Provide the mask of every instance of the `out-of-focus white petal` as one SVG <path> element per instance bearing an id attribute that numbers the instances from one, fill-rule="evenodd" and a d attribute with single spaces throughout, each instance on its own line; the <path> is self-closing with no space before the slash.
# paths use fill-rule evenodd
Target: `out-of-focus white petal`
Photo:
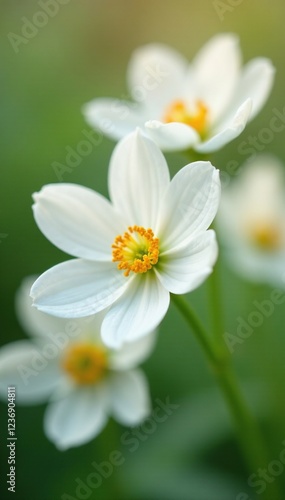
<path id="1" fill-rule="evenodd" d="M 114 351 L 110 351 L 108 358 L 109 362 L 109 367 L 114 370 L 126 370 L 131 369 L 135 367 L 147 359 L 150 355 L 153 350 L 154 346 L 156 342 L 156 332 L 150 332 L 150 333 L 135 341 L 132 341 L 124 344 L 120 350 Z"/>
<path id="2" fill-rule="evenodd" d="M 117 140 L 122 138 L 126 135 L 134 130 L 138 126 L 143 127 L 144 122 L 148 119 L 148 115 L 145 111 L 145 109 L 140 107 L 139 104 L 135 104 L 125 101 L 113 98 L 98 98 L 84 105 L 82 110 L 87 123 L 92 127 L 101 131 L 110 138 Z M 97 140 L 99 141 L 100 135 Z"/>
<path id="3" fill-rule="evenodd" d="M 50 338 L 50 336 L 66 330 L 66 326 L 67 320 L 59 318 L 40 312 L 34 307 L 32 307 L 32 300 L 30 296 L 30 290 L 37 277 L 38 276 L 29 276 L 22 281 L 21 285 L 16 294 L 16 300 L 15 302 L 17 317 L 21 325 L 28 335 Z"/>
<path id="4" fill-rule="evenodd" d="M 226 109 L 233 96 L 238 81 L 241 63 L 241 56 L 238 37 L 233 34 L 218 34 L 209 40 L 198 53 L 193 61 L 187 83 L 190 89 L 194 87 L 197 98 L 209 106 L 211 123 L 215 122 L 222 114 Z"/>
<path id="5" fill-rule="evenodd" d="M 109 189 L 110 195 L 116 209 L 123 214 L 127 222 L 127 226 L 134 225 L 144 226 L 146 228 L 151 227 L 154 231 L 160 208 L 160 201 L 170 181 L 168 167 L 165 159 L 161 152 L 155 143 L 141 134 L 139 130 L 129 135 L 117 145 L 111 159 L 109 174 Z M 123 231 L 127 230 L 126 226 Z"/>
<path id="6" fill-rule="evenodd" d="M 110 249 L 115 236 L 120 233 L 124 227 L 120 218 L 115 212 L 109 201 L 99 194 L 88 188 L 72 184 L 61 183 L 44 186 L 39 193 L 34 194 L 35 203 L 33 207 L 35 219 L 41 231 L 57 247 L 71 255 L 85 259 L 107 261 L 111 261 L 111 253 Z"/>
<path id="7" fill-rule="evenodd" d="M 183 86 L 183 81 L 185 80 L 188 64 L 187 60 L 179 53 L 173 49 L 163 44 L 149 44 L 136 49 L 133 53 L 129 63 L 127 74 L 128 83 L 131 94 L 134 100 L 144 104 L 147 108 L 150 114 L 149 118 L 158 116 L 157 114 L 162 112 L 163 106 L 167 105 L 174 98 L 181 97 Z"/>
<path id="8" fill-rule="evenodd" d="M 232 118 L 223 121 L 215 131 L 213 131 L 213 136 L 209 139 L 194 146 L 195 150 L 200 153 L 208 153 L 213 152 L 219 149 L 240 135 L 243 131 L 250 116 L 252 107 L 252 99 L 247 99 L 237 110 Z"/>
<path id="9" fill-rule="evenodd" d="M 63 450 L 83 444 L 89 441 L 99 434 L 107 422 L 107 414 L 108 408 L 105 391 L 100 386 L 87 388 L 79 387 L 72 392 L 63 399 L 51 403 L 46 410 L 44 422 L 44 427 L 47 437 L 56 445 L 58 449 Z"/>
<path id="10" fill-rule="evenodd" d="M 196 237 L 185 244 L 181 245 L 179 249 L 169 250 L 166 256 L 162 255 L 158 266 L 155 267 L 155 271 L 165 288 L 171 292 L 177 294 L 181 294 L 189 292 L 198 287 L 207 277 L 211 272 L 217 257 L 217 245 L 214 231 L 211 230 L 197 235 Z"/>
<path id="11" fill-rule="evenodd" d="M 125 101 L 107 98 L 97 99 L 87 104 L 83 111 L 89 123 L 103 131 L 107 135 L 116 139 L 122 138 L 137 126 L 141 127 L 164 151 L 173 151 L 193 148 L 202 153 L 212 152 L 221 148 L 240 134 L 248 119 L 252 119 L 259 111 L 267 99 L 273 83 L 274 69 L 270 60 L 265 58 L 257 58 L 251 61 L 242 70 L 241 63 L 241 54 L 238 37 L 232 33 L 216 34 L 202 47 L 190 66 L 186 59 L 174 49 L 159 43 L 142 46 L 133 52 L 128 68 L 127 77 L 131 95 L 136 103 L 129 103 Z M 179 101 L 186 111 L 181 116 L 173 114 L 173 118 L 182 121 L 173 123 L 168 114 Z M 245 112 L 243 105 L 248 99 L 252 99 L 253 105 L 250 116 L 245 119 Z M 194 127 L 196 118 L 198 134 L 190 125 Z"/>
<path id="12" fill-rule="evenodd" d="M 107 313 L 103 322 L 101 332 L 104 343 L 109 347 L 117 349 L 121 347 L 124 342 L 133 341 L 147 334 L 157 326 L 163 318 L 166 313 L 169 306 L 169 293 L 162 285 L 152 272 L 148 271 L 147 273 L 135 276 L 125 292 L 111 307 Z"/>
<path id="13" fill-rule="evenodd" d="M 217 218 L 217 229 L 222 243 L 225 248 L 225 254 L 234 270 L 248 280 L 260 283 L 267 282 L 274 286 L 284 287 L 285 279 L 285 211 L 284 188 L 284 167 L 278 159 L 270 155 L 260 155 L 243 166 L 237 180 L 224 191 L 219 212 Z M 261 242 L 257 239 L 261 230 Z M 263 247 L 262 237 L 265 238 Z M 271 247 L 270 238 L 273 238 Z"/>
<path id="14" fill-rule="evenodd" d="M 284 249 L 276 255 L 272 256 L 261 251 L 255 251 L 255 249 L 248 247 L 241 247 L 237 246 L 233 252 L 228 252 L 227 256 L 233 267 L 237 273 L 242 275 L 245 280 L 249 280 L 258 283 L 268 283 L 272 286 L 279 287 L 284 290 L 285 286 L 285 251 Z"/>
<path id="15" fill-rule="evenodd" d="M 155 120 L 153 120 L 145 123 L 146 130 L 148 134 L 156 143 L 163 151 L 171 151 L 188 149 L 192 147 L 196 144 L 200 142 L 200 138 L 196 130 L 186 124 L 175 122 L 165 124 Z"/>
<path id="16" fill-rule="evenodd" d="M 127 283 L 126 279 L 123 274 L 119 273 L 115 264 L 113 263 L 83 261 L 79 259 L 74 259 L 55 266 L 44 273 L 36 280 L 31 290 L 31 295 L 34 301 L 34 305 L 41 311 L 60 317 L 73 318 L 92 315 L 106 308 L 116 300 L 122 294 L 126 287 Z"/>
<path id="17" fill-rule="evenodd" d="M 241 169 L 240 175 L 237 180 L 226 189 L 224 191 L 219 212 L 219 220 L 223 219 L 223 224 L 231 234 L 238 230 L 241 236 L 241 225 L 244 229 L 250 221 L 253 224 L 260 221 L 267 222 L 285 223 L 284 216 L 285 201 L 284 198 L 284 169 L 283 165 L 278 159 L 271 155 L 260 155 L 253 160 L 246 163 Z"/>
<path id="18" fill-rule="evenodd" d="M 37 404 L 46 401 L 60 382 L 61 376 L 57 361 L 58 359 L 59 349 L 53 343 L 51 349 L 47 347 L 47 343 L 37 345 L 28 340 L 23 340 L 8 344 L 2 347 L 0 351 L 0 394 L 7 398 L 7 390 L 8 386 L 15 386 L 17 402 L 27 404 Z"/>
<path id="19" fill-rule="evenodd" d="M 105 312 L 103 311 L 94 315 L 81 318 L 59 318 L 39 311 L 36 307 L 32 307 L 32 300 L 30 296 L 30 290 L 37 277 L 29 276 L 23 280 L 21 286 L 16 295 L 16 310 L 18 319 L 20 323 L 25 330 L 27 334 L 37 337 L 42 337 L 46 343 L 54 343 L 61 351 L 69 344 L 70 340 L 74 340 L 80 338 L 90 338 L 97 343 L 101 343 L 100 331 Z"/>
<path id="20" fill-rule="evenodd" d="M 125 425 L 132 426 L 139 424 L 150 414 L 150 404 L 148 384 L 142 371 L 138 370 L 133 370 L 126 372 L 112 374 L 109 380 L 111 393 L 111 404 L 114 417 L 121 423 Z"/>
<path id="21" fill-rule="evenodd" d="M 230 105 L 230 109 L 237 109 L 246 99 L 251 98 L 253 103 L 249 120 L 252 120 L 262 108 L 267 100 L 272 88 L 274 80 L 275 69 L 270 60 L 262 57 L 251 60 L 247 63 L 244 68 L 235 94 L 232 102 Z"/>
<path id="22" fill-rule="evenodd" d="M 220 199 L 220 183 L 218 170 L 213 167 L 210 162 L 195 162 L 186 166 L 178 172 L 172 180 L 163 202 L 163 207 L 158 236 L 161 242 L 161 247 L 160 249 L 162 253 L 170 249 L 178 246 L 190 237 L 194 237 L 194 235 L 207 229 L 215 217 L 218 207 Z"/>

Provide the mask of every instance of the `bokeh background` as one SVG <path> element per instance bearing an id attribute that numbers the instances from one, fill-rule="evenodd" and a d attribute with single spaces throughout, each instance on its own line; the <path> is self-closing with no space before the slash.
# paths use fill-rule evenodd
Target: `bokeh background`
<path id="1" fill-rule="evenodd" d="M 222 170 L 231 159 L 241 164 L 246 158 L 238 153 L 238 147 L 242 140 L 268 126 L 274 107 L 283 112 L 285 72 L 284 58 L 285 32 L 284 28 L 285 8 L 283 0 L 243 0 L 239 2 L 203 0 L 72 0 L 59 6 L 58 13 L 15 53 L 7 35 L 12 32 L 21 36 L 24 16 L 30 21 L 41 8 L 38 1 L 20 0 L 1 0 L 0 9 L 1 43 L 0 53 L 1 165 L 0 247 L 1 261 L 1 345 L 25 336 L 17 320 L 14 310 L 14 295 L 22 279 L 29 274 L 37 274 L 66 259 L 65 255 L 46 240 L 34 222 L 31 209 L 31 195 L 45 184 L 60 182 L 53 166 L 55 161 L 64 164 L 68 146 L 75 148 L 84 137 L 81 131 L 89 129 L 82 117 L 80 109 L 84 103 L 97 96 L 127 96 L 125 72 L 131 52 L 141 44 L 156 41 L 172 45 L 191 59 L 203 43 L 218 32 L 234 32 L 239 34 L 245 61 L 260 55 L 270 57 L 277 69 L 276 80 L 270 99 L 262 111 L 239 138 L 214 155 L 213 163 Z M 248 475 L 236 444 L 233 426 L 209 368 L 199 347 L 175 309 L 171 308 L 161 327 L 157 347 L 153 356 L 143 365 L 149 380 L 153 402 L 167 398 L 179 407 L 150 434 L 143 433 L 135 452 L 120 441 L 126 429 L 111 421 L 99 437 L 89 444 L 61 453 L 44 436 L 42 423 L 45 406 L 17 407 L 17 493 L 8 493 L 6 485 L 7 461 L 6 435 L 7 421 L 7 403 L 0 403 L 1 499 L 13 497 L 20 500 L 74 500 L 77 476 L 83 480 L 92 471 L 91 462 L 107 460 L 111 450 L 120 449 L 126 461 L 90 495 L 91 499 L 160 500 L 240 500 L 239 492 L 247 492 L 249 500 L 255 499 L 254 490 L 246 486 Z M 247 398 L 262 425 L 269 445 L 271 459 L 277 459 L 283 447 L 285 412 L 284 382 L 285 364 L 284 306 L 277 306 L 271 318 L 265 321 L 246 342 L 235 349 L 233 360 Z M 247 318 L 255 301 L 270 297 L 270 287 L 252 285 L 239 278 L 225 265 L 221 256 L 220 263 L 222 294 L 226 331 L 236 333 L 238 315 Z M 63 174 L 62 181 L 86 185 L 107 195 L 107 166 L 115 143 L 105 138 L 71 171 Z M 206 324 L 211 322 L 208 287 L 207 282 L 191 295 L 191 303 Z M 263 150 L 275 153 L 285 162 L 284 131 L 276 134 Z M 182 155 L 168 154 L 167 158 L 173 173 L 186 163 Z M 283 482 L 285 499 L 285 472 L 277 479 Z"/>

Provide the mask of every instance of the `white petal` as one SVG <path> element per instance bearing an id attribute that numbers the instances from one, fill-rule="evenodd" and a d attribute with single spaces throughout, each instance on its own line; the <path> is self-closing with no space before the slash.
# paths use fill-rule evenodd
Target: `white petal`
<path id="1" fill-rule="evenodd" d="M 84 388 L 81 387 L 76 389 L 70 394 L 62 400 L 51 403 L 48 407 L 45 414 L 44 425 L 45 432 L 49 439 L 61 450 L 65 450 L 71 447 L 78 446 L 89 441 L 99 434 L 105 425 L 107 420 L 106 409 L 107 409 L 106 396 L 100 387 Z"/>
<path id="2" fill-rule="evenodd" d="M 211 223 L 217 211 L 220 199 L 220 187 L 219 172 L 212 166 L 210 162 L 195 162 L 182 168 L 172 180 L 168 190 L 164 199 L 162 215 L 158 233 L 161 243 L 160 251 L 164 252 L 170 249 L 178 246 L 190 237 L 194 237 L 194 235 L 207 229 Z"/>
<path id="3" fill-rule="evenodd" d="M 16 394 L 17 402 L 28 404 L 35 404 L 43 402 L 47 400 L 53 391 L 60 382 L 61 376 L 58 366 L 57 359 L 58 351 L 52 351 L 56 354 L 54 358 L 47 358 L 45 348 L 44 350 L 45 343 L 40 347 L 29 341 L 23 340 L 8 344 L 2 347 L 0 351 L 0 396 L 7 398 L 7 386 L 16 386 Z"/>
<path id="4" fill-rule="evenodd" d="M 61 184 L 46 185 L 39 193 L 34 194 L 35 203 L 33 207 L 35 219 L 40 229 L 47 238 L 55 245 L 62 250 L 74 256 L 92 260 L 111 261 L 111 246 L 117 234 L 120 234 L 122 227 L 120 218 L 115 212 L 109 201 L 97 193 L 88 188 L 72 184 Z"/>
<path id="5" fill-rule="evenodd" d="M 237 109 L 246 99 L 251 98 L 253 102 L 250 118 L 251 121 L 264 105 L 267 100 L 273 85 L 275 73 L 275 69 L 269 59 L 263 58 L 255 58 L 245 65 L 233 101 L 230 106 L 231 109 Z"/>
<path id="6" fill-rule="evenodd" d="M 129 102 L 112 98 L 98 98 L 84 105 L 83 109 L 83 113 L 88 124 L 96 129 L 97 128 L 110 138 L 117 140 L 122 138 L 139 126 L 143 127 L 143 125 L 148 116 L 143 109 L 140 108 L 138 104 L 134 104 Z"/>
<path id="7" fill-rule="evenodd" d="M 270 155 L 260 155 L 250 162 L 246 163 L 238 180 L 223 192 L 222 201 L 217 218 L 217 225 L 221 240 L 225 245 L 227 258 L 236 271 L 248 280 L 259 282 L 267 282 L 276 286 L 284 284 L 285 213 L 284 196 L 284 166 L 274 157 Z M 261 249 L 254 244 L 251 234 L 255 227 L 260 228 L 260 224 L 275 228 L 280 236 L 280 247 L 272 251 Z"/>
<path id="8" fill-rule="evenodd" d="M 281 228 L 284 224 L 284 165 L 272 155 L 258 155 L 254 160 L 247 162 L 241 169 L 242 174 L 237 181 L 224 190 L 217 220 L 220 224 L 220 228 L 225 235 L 226 240 L 232 241 L 233 234 L 239 239 L 244 239 L 248 240 L 249 235 L 247 231 L 249 227 L 253 227 L 263 221 L 263 223 L 277 225 Z"/>
<path id="9" fill-rule="evenodd" d="M 226 256 L 233 269 L 246 280 L 258 283 L 267 283 L 274 287 L 279 287 L 284 290 L 285 276 L 284 268 L 285 254 L 284 250 L 276 255 L 277 254 L 271 254 L 265 253 L 249 245 L 243 245 L 236 241 L 236 248 L 228 249 L 225 253 Z"/>
<path id="10" fill-rule="evenodd" d="M 150 355 L 154 348 L 156 341 L 156 332 L 152 332 L 135 341 L 126 343 L 122 346 L 122 348 L 116 351 L 111 351 L 108 356 L 110 368 L 116 370 L 127 370 L 135 367 L 146 360 Z"/>
<path id="11" fill-rule="evenodd" d="M 144 136 L 138 130 L 128 136 L 117 145 L 111 159 L 109 174 L 109 192 L 116 209 L 123 214 L 129 225 L 138 225 L 155 230 L 155 226 L 160 208 L 160 201 L 169 183 L 169 171 L 165 160 L 159 148 L 149 139 Z"/>
<path id="12" fill-rule="evenodd" d="M 135 100 L 145 104 L 149 110 L 150 115 L 148 119 L 155 118 L 162 118 L 156 114 L 162 112 L 163 107 L 169 103 L 174 98 L 181 97 L 183 82 L 187 73 L 188 62 L 183 56 L 173 49 L 163 44 L 148 44 L 135 50 L 130 60 L 127 76 L 130 91 L 132 96 Z"/>
<path id="13" fill-rule="evenodd" d="M 163 151 L 177 151 L 191 148 L 193 145 L 197 144 L 200 140 L 199 134 L 191 127 L 182 123 L 177 123 L 175 122 L 164 124 L 158 121 L 153 120 L 145 123 L 146 130 L 148 134 L 156 143 Z"/>
<path id="14" fill-rule="evenodd" d="M 61 318 L 39 311 L 36 307 L 32 307 L 32 300 L 30 296 L 30 290 L 37 277 L 30 276 L 23 280 L 22 284 L 16 295 L 16 309 L 18 320 L 28 334 L 38 337 L 43 337 L 48 343 L 52 343 L 62 351 L 68 344 L 70 340 L 80 337 L 89 338 L 91 334 L 95 343 L 101 342 L 101 325 L 105 314 L 104 311 L 98 313 L 94 315 L 81 318 Z"/>
<path id="15" fill-rule="evenodd" d="M 230 34 L 218 34 L 211 39 L 204 45 L 195 58 L 191 67 L 190 76 L 188 83 L 189 87 L 194 85 L 197 97 L 209 106 L 211 117 L 211 122 L 216 121 L 226 109 L 231 100 L 236 87 L 239 76 L 241 63 L 241 55 L 237 36 Z"/>
<path id="16" fill-rule="evenodd" d="M 211 230 L 198 235 L 194 238 L 176 250 L 171 250 L 161 257 L 161 263 L 154 268 L 164 287 L 174 294 L 181 294 L 189 292 L 200 286 L 211 272 L 217 257 L 217 245 L 214 231 Z"/>
<path id="17" fill-rule="evenodd" d="M 110 378 L 111 402 L 113 413 L 116 420 L 125 425 L 132 426 L 139 424 L 150 414 L 150 405 L 148 384 L 144 375 L 140 370 L 133 370 L 123 373 L 115 373 Z"/>
<path id="18" fill-rule="evenodd" d="M 195 150 L 200 153 L 208 153 L 216 151 L 222 148 L 226 144 L 230 142 L 237 137 L 242 133 L 250 116 L 252 107 L 252 99 L 247 99 L 237 110 L 234 115 L 229 121 L 228 119 L 219 124 L 219 127 L 210 139 L 195 146 L 194 147 Z"/>
<path id="19" fill-rule="evenodd" d="M 107 346 L 117 349 L 121 347 L 124 342 L 130 341 L 134 341 L 153 330 L 160 322 L 166 313 L 169 306 L 169 294 L 154 275 L 154 274 L 148 271 L 145 275 L 136 275 L 129 285 L 126 291 L 113 305 L 107 313 L 102 325 L 101 333 L 103 340 Z"/>
<path id="20" fill-rule="evenodd" d="M 18 319 L 22 327 L 23 327 L 27 334 L 34 336 L 39 336 L 48 338 L 52 335 L 56 334 L 60 332 L 65 332 L 66 320 L 49 315 L 39 311 L 34 307 L 32 307 L 32 300 L 30 296 L 30 290 L 37 277 L 38 276 L 30 276 L 25 278 L 17 292 L 15 305 Z"/>
<path id="21" fill-rule="evenodd" d="M 85 261 L 78 259 L 65 262 L 54 267 L 42 274 L 34 284 L 31 290 L 31 295 L 34 300 L 34 305 L 40 310 L 59 317 L 75 318 L 92 315 L 106 308 L 116 300 L 123 292 L 126 286 L 126 278 L 117 269 L 115 263 L 98 263 Z"/>

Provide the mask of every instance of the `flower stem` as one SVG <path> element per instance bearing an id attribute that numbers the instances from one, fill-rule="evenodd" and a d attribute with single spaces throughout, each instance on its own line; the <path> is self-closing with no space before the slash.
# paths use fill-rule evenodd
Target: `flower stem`
<path id="1" fill-rule="evenodd" d="M 228 356 L 213 344 L 203 325 L 184 297 L 177 295 L 172 295 L 172 299 L 175 304 L 184 318 L 190 326 L 197 339 L 204 351 L 212 368 L 236 426 L 241 450 L 247 464 L 250 475 L 255 473 L 257 478 L 258 469 L 267 469 L 269 462 L 261 434 L 257 423 L 249 408 L 241 392 L 234 373 L 230 365 Z M 263 500 L 277 500 L 282 498 L 277 485 L 276 481 L 266 484 L 266 489 L 259 497 Z"/>
<path id="2" fill-rule="evenodd" d="M 211 364 L 215 366 L 216 362 L 216 353 L 214 348 L 208 339 L 208 335 L 204 327 L 196 314 L 192 309 L 185 298 L 181 295 L 177 295 L 171 294 L 172 301 L 174 302 L 176 306 L 182 314 L 192 329 L 198 341 L 201 345 L 205 352 Z"/>
<path id="3" fill-rule="evenodd" d="M 224 350 L 224 344 L 222 335 L 224 331 L 224 326 L 222 312 L 222 308 L 220 290 L 220 277 L 219 260 L 215 265 L 212 273 L 208 279 L 209 293 L 209 301 L 211 310 L 211 314 L 213 325 L 213 332 L 216 345 L 218 349 Z"/>

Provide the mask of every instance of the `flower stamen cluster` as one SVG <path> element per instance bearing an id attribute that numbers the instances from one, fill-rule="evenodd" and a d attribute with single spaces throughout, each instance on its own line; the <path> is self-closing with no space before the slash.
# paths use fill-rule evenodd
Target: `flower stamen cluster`
<path id="1" fill-rule="evenodd" d="M 90 343 L 78 343 L 71 346 L 67 351 L 62 361 L 62 368 L 75 382 L 81 385 L 93 384 L 102 378 L 107 365 L 106 353 L 103 349 Z"/>
<path id="2" fill-rule="evenodd" d="M 112 246 L 113 250 L 113 262 L 119 262 L 118 267 L 119 270 L 125 270 L 124 274 L 127 278 L 131 271 L 135 273 L 144 273 L 151 269 L 158 261 L 159 253 L 159 239 L 155 237 L 151 228 L 146 229 L 140 226 L 136 226 L 129 227 L 127 232 L 122 235 L 117 236 Z"/>
<path id="3" fill-rule="evenodd" d="M 254 244 L 261 249 L 271 251 L 278 250 L 282 243 L 281 233 L 279 227 L 276 225 L 264 223 L 256 224 L 255 227 L 251 229 L 250 233 L 250 237 Z"/>
<path id="4" fill-rule="evenodd" d="M 196 103 L 196 112 L 191 112 L 188 108 L 186 103 L 182 100 L 175 100 L 169 105 L 163 118 L 164 123 L 178 122 L 183 123 L 192 127 L 199 133 L 201 137 L 205 135 L 207 126 L 209 111 L 208 107 L 205 105 L 203 101 L 199 100 Z"/>

